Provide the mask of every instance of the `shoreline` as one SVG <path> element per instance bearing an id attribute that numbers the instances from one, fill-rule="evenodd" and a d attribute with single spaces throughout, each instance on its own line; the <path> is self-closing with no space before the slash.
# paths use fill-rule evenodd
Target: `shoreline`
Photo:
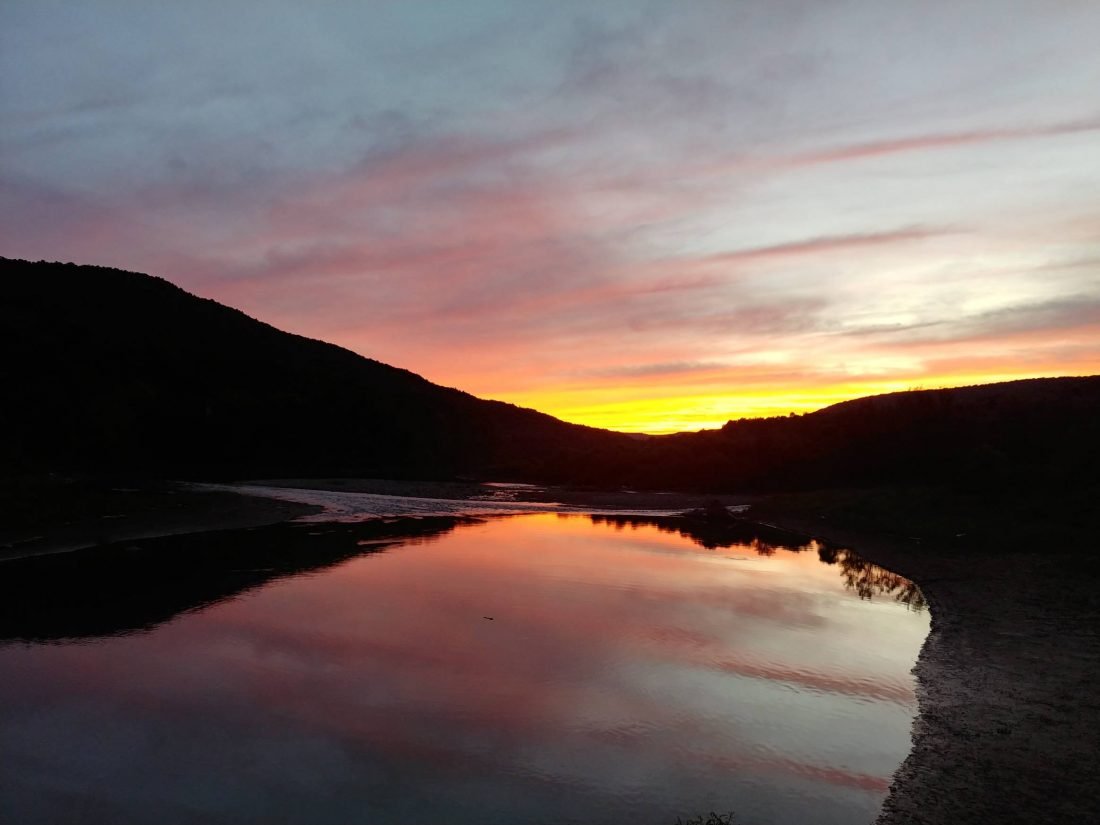
<path id="1" fill-rule="evenodd" d="M 15 522 L 0 523 L 0 562 L 36 556 L 70 552 L 113 543 L 223 530 L 247 529 L 281 523 L 320 512 L 319 507 L 238 493 L 197 491 L 177 482 L 148 484 L 122 481 L 110 483 L 65 482 L 27 491 L 2 502 L 19 514 Z"/>
<path id="2" fill-rule="evenodd" d="M 869 561 L 916 582 L 929 605 L 932 623 L 915 665 L 918 708 L 912 727 L 912 749 L 897 771 L 875 825 L 1068 822 L 1100 821 L 1100 756 L 1093 745 L 1100 740 L 1100 592 L 1096 585 L 1098 565 L 1080 550 L 1069 552 L 1057 545 L 1014 552 L 959 547 L 937 552 L 935 542 L 892 537 L 872 530 L 849 529 L 780 508 L 747 514 L 746 521 L 794 532 L 849 548 Z M 234 492 L 203 492 L 163 483 L 142 489 L 111 487 L 82 503 L 87 511 L 65 524 L 56 519 L 19 541 L 19 525 L 0 531 L 0 562 L 128 540 L 281 524 L 323 508 Z M 605 511 L 612 500 L 638 508 L 651 501 L 689 508 L 705 501 L 703 496 L 591 491 L 567 491 L 571 501 Z M 366 491 L 384 493 L 385 482 L 348 482 L 335 492 Z M 387 494 L 408 495 L 409 483 L 399 481 Z M 333 489 L 314 479 L 309 489 Z M 746 498 L 725 496 L 727 503 L 745 503 Z"/>
<path id="3" fill-rule="evenodd" d="M 492 505 L 478 495 L 492 489 L 474 482 L 427 482 L 366 479 L 270 479 L 239 481 L 204 490 L 201 483 L 176 481 L 52 479 L 30 485 L 16 485 L 0 494 L 0 508 L 17 517 L 0 524 L 0 562 L 40 555 L 69 552 L 113 543 L 223 530 L 248 529 L 282 523 L 325 512 L 323 506 L 264 494 L 247 488 L 259 486 L 339 493 L 361 493 L 399 497 L 434 498 L 449 502 Z M 701 506 L 715 497 L 673 492 L 640 492 L 572 489 L 518 484 L 499 504 L 554 504 L 600 512 L 643 510 L 681 511 Z M 728 505 L 746 504 L 748 496 L 721 496 Z M 552 490 L 553 502 L 545 502 L 547 490 Z"/>
<path id="4" fill-rule="evenodd" d="M 771 514 L 767 523 L 848 547 L 864 558 L 916 582 L 928 602 L 932 624 L 913 671 L 917 681 L 918 712 L 913 722 L 911 751 L 896 772 L 876 825 L 946 825 L 1100 821 L 1100 754 L 1094 745 L 1100 738 L 1100 597 L 1095 590 L 1096 568 L 1078 553 L 1059 551 L 969 555 L 939 554 L 916 542 L 841 528 L 800 518 Z"/>

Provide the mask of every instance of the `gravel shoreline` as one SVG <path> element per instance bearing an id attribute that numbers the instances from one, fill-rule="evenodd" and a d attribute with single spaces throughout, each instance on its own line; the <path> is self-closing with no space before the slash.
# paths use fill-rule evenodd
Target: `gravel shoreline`
<path id="1" fill-rule="evenodd" d="M 968 823 L 1080 823 L 1100 821 L 1100 600 L 1096 565 L 1084 552 L 1068 553 L 1061 548 L 1043 548 L 1043 552 L 943 556 L 912 542 L 894 540 L 781 517 L 769 522 L 849 547 L 865 558 L 919 584 L 931 610 L 932 626 L 915 668 L 919 712 L 914 722 L 912 751 L 897 771 L 876 825 L 964 825 Z"/>

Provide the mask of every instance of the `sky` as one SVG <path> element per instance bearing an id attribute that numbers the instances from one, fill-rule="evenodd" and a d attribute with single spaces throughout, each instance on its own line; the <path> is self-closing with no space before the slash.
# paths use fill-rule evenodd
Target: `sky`
<path id="1" fill-rule="evenodd" d="M 5 0 L 0 5 L 0 256 L 115 266 L 153 274 L 286 330 L 332 342 L 469 392 L 540 409 L 570 421 L 637 432 L 691 431 L 741 417 L 805 412 L 857 395 L 1038 376 L 1100 374 L 1100 4 L 1092 0 L 814 0 L 467 2 L 203 2 Z"/>

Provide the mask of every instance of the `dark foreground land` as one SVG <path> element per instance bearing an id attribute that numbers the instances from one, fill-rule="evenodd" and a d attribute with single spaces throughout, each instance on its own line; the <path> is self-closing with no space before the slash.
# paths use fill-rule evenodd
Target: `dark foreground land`
<path id="1" fill-rule="evenodd" d="M 915 489 L 817 493 L 774 497 L 756 502 L 751 517 L 852 548 L 867 559 L 917 582 L 932 611 L 932 630 L 917 663 L 919 714 L 914 726 L 912 751 L 897 773 L 878 823 L 1027 823 L 1100 822 L 1100 593 L 1096 540 L 1090 536 L 1093 490 L 1057 497 Z M 276 525 L 313 508 L 226 493 L 200 493 L 174 486 L 56 479 L 4 489 L 4 523 L 0 528 L 0 584 L 20 565 L 30 566 L 49 579 L 49 553 L 78 547 L 88 570 L 126 590 L 128 576 L 154 574 L 164 564 L 127 542 L 146 536 L 213 530 L 209 557 L 191 559 L 169 539 L 148 544 L 169 557 L 179 589 L 193 583 L 205 604 L 297 569 L 297 564 L 331 563 L 412 532 L 448 530 L 454 519 L 340 528 L 321 533 L 321 557 L 269 559 L 272 531 L 318 529 L 318 525 Z M 598 509 L 705 505 L 698 497 L 554 490 L 553 499 Z M 470 497 L 476 485 L 440 488 L 372 481 L 312 481 L 314 487 L 426 496 Z M 14 630 L 22 639 L 70 636 L 88 620 L 80 615 L 80 582 L 56 602 L 72 608 L 53 623 Z M 719 542 L 753 527 L 741 519 L 709 518 L 705 511 L 679 521 L 695 540 Z M 106 619 L 131 629 L 156 623 L 172 605 L 148 604 Z M 203 591 L 228 563 L 240 576 L 226 593 Z M 519 490 L 519 499 L 545 500 L 545 490 Z M 183 607 L 196 597 L 182 589 L 174 595 Z M 15 610 L 6 620 L 20 624 L 23 614 Z"/>
<path id="2" fill-rule="evenodd" d="M 128 478 L 89 478 L 58 476 L 32 476 L 0 480 L 0 560 L 61 552 L 150 537 L 255 527 L 282 522 L 320 509 L 305 505 L 222 492 L 199 492 L 173 482 Z"/>
<path id="3" fill-rule="evenodd" d="M 897 492 L 831 493 L 775 498 L 754 508 L 759 518 L 854 548 L 862 556 L 918 583 L 929 605 L 933 625 L 915 668 L 920 713 L 914 723 L 912 751 L 896 774 L 878 825 L 969 823 L 1080 823 L 1100 821 L 1100 566 L 1091 515 L 1094 493 L 1085 490 L 1058 500 L 1046 495 L 1018 496 L 1007 492 L 999 507 L 974 494 L 914 490 L 905 505 Z"/>

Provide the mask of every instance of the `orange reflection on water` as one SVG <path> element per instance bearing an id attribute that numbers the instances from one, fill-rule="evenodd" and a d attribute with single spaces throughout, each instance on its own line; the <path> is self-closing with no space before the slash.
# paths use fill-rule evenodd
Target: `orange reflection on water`
<path id="1" fill-rule="evenodd" d="M 760 555 L 748 544 L 710 550 L 650 525 L 594 523 L 590 518 L 540 515 L 494 519 L 308 575 L 285 579 L 204 611 L 184 615 L 150 633 L 81 645 L 0 648 L 0 665 L 22 675 L 0 686 L 0 764 L 32 790 L 62 774 L 71 798 L 93 798 L 137 818 L 192 809 L 195 787 L 219 788 L 198 802 L 208 821 L 231 822 L 312 804 L 311 822 L 337 822 L 353 809 L 375 822 L 407 822 L 416 811 L 452 822 L 598 821 L 620 816 L 672 821 L 687 810 L 733 808 L 775 822 L 845 822 L 873 816 L 893 770 L 907 751 L 913 707 L 910 668 L 927 628 L 927 619 L 887 600 L 867 602 L 845 588 L 837 566 L 820 563 L 816 546 Z M 115 732 L 134 730 L 135 739 L 107 756 L 112 782 L 91 766 L 59 769 L 75 748 L 96 752 Z"/>

